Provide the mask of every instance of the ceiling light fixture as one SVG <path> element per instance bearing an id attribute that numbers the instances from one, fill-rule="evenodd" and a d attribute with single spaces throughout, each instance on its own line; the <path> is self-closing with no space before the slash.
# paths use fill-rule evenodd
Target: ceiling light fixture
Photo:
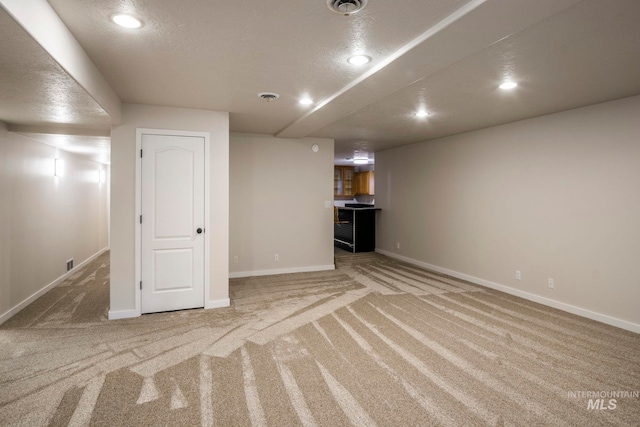
<path id="1" fill-rule="evenodd" d="M 327 5 L 331 11 L 342 14 L 348 16 L 361 10 L 366 6 L 368 0 L 327 0 Z"/>
<path id="2" fill-rule="evenodd" d="M 313 101 L 312 99 L 308 97 L 303 97 L 305 98 L 300 99 L 299 103 L 303 105 L 310 105 L 314 102 Z"/>
<path id="3" fill-rule="evenodd" d="M 257 96 L 269 102 L 272 100 L 275 100 L 279 98 L 280 96 L 279 94 L 272 92 L 260 92 L 262 93 L 258 93 Z"/>
<path id="4" fill-rule="evenodd" d="M 426 111 L 419 111 L 415 113 L 415 116 L 419 118 L 423 118 L 428 116 L 431 114 Z"/>
<path id="5" fill-rule="evenodd" d="M 130 15 L 124 14 L 117 14 L 111 17 L 113 22 L 123 27 L 131 29 L 136 29 L 142 27 L 142 22 L 136 18 Z"/>
<path id="6" fill-rule="evenodd" d="M 500 84 L 499 88 L 505 90 L 509 90 L 514 88 L 518 86 L 519 85 L 515 82 L 511 81 L 506 81 L 501 84 Z"/>
<path id="7" fill-rule="evenodd" d="M 368 63 L 371 61 L 371 57 L 370 57 L 366 55 L 355 55 L 347 59 L 350 64 L 355 65 L 363 65 Z"/>
<path id="8" fill-rule="evenodd" d="M 360 165 L 364 164 L 368 164 L 369 160 L 368 156 L 368 152 L 366 152 L 359 150 L 355 150 L 353 158 L 353 163 L 356 164 Z"/>

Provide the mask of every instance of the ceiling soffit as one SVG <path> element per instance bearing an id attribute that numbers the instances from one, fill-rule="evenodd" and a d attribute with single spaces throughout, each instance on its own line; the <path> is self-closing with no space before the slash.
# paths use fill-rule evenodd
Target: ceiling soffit
<path id="1" fill-rule="evenodd" d="M 0 69 L 0 120 L 9 123 L 27 125 L 56 125 L 60 124 L 93 128 L 110 129 L 111 118 L 99 104 L 54 60 L 45 51 L 10 15 L 0 8 Z"/>
<path id="2" fill-rule="evenodd" d="M 355 141 L 366 141 L 370 151 L 379 151 L 401 144 L 408 144 L 497 125 L 640 94 L 640 80 L 636 77 L 640 66 L 640 57 L 637 53 L 640 39 L 640 2 L 617 1 L 616 7 L 611 7 L 614 3 L 595 0 L 586 0 L 512 35 L 389 95 L 312 133 L 316 137 L 331 137 L 336 139 L 336 151 L 344 150 L 348 153 Z M 513 91 L 502 91 L 497 87 L 506 76 L 518 79 L 519 87 Z M 432 113 L 427 119 L 416 119 L 415 113 L 420 107 Z"/>
<path id="3" fill-rule="evenodd" d="M 543 8 L 540 3 L 533 3 L 527 0 L 514 0 L 507 2 L 476 0 L 467 3 L 438 22 L 414 39 L 402 46 L 395 52 L 322 102 L 315 108 L 278 132 L 276 136 L 287 137 L 299 137 L 307 135 L 354 112 L 373 104 L 417 81 L 425 78 L 509 36 L 519 30 L 534 24 L 574 4 L 580 0 L 565 0 L 545 3 Z"/>

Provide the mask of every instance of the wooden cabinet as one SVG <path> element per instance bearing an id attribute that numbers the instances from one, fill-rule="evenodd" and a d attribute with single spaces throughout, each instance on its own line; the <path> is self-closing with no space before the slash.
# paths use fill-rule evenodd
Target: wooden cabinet
<path id="1" fill-rule="evenodd" d="M 353 166 L 334 166 L 334 196 L 374 195 L 374 171 L 367 171 L 356 173 Z"/>
<path id="2" fill-rule="evenodd" d="M 334 166 L 334 196 L 355 196 L 355 174 L 354 167 L 350 166 Z"/>
<path id="3" fill-rule="evenodd" d="M 355 174 L 355 194 L 360 195 L 375 195 L 374 188 L 375 184 L 374 175 L 374 171 L 366 171 L 364 172 L 360 172 Z"/>

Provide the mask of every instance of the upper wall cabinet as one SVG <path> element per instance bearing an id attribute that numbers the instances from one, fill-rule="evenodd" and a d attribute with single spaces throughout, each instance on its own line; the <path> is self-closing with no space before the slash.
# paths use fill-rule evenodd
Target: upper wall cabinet
<path id="1" fill-rule="evenodd" d="M 375 183 L 373 171 L 367 171 L 363 172 L 355 173 L 355 195 L 369 195 L 373 196 L 375 194 L 374 189 L 374 183 Z"/>
<path id="2" fill-rule="evenodd" d="M 334 166 L 334 196 L 355 196 L 355 174 L 354 167 L 350 166 Z"/>

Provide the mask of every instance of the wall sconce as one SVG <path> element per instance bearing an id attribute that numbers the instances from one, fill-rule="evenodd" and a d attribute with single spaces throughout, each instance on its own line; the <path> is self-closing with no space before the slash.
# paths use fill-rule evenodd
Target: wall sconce
<path id="1" fill-rule="evenodd" d="M 63 163 L 62 159 L 57 158 L 55 159 L 54 160 L 54 176 L 57 177 L 61 177 L 63 174 Z"/>

